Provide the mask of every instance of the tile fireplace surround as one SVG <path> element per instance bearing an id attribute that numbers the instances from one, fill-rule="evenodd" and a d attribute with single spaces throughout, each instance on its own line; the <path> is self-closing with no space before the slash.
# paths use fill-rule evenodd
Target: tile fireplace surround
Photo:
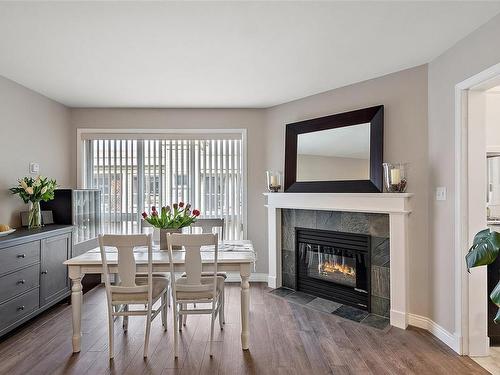
<path id="1" fill-rule="evenodd" d="M 291 245 L 286 243 L 292 240 L 290 230 L 291 226 L 287 219 L 300 217 L 307 227 L 313 228 L 317 227 L 319 217 L 319 226 L 326 225 L 330 227 L 323 229 L 365 232 L 374 236 L 371 238 L 387 237 L 387 226 L 384 222 L 384 217 L 389 216 L 390 262 L 390 324 L 396 327 L 404 329 L 408 326 L 407 310 L 408 302 L 408 232 L 408 216 L 411 212 L 410 203 L 412 194 L 372 193 L 341 194 L 335 193 L 266 193 L 268 214 L 269 276 L 268 285 L 274 289 L 284 285 L 289 286 L 291 281 L 285 271 L 283 281 L 282 266 L 282 257 L 290 254 L 285 253 Z M 370 215 L 356 215 L 356 213 L 369 213 Z M 324 224 L 326 219 L 330 220 L 329 224 Z M 282 217 L 285 219 L 282 226 Z"/>

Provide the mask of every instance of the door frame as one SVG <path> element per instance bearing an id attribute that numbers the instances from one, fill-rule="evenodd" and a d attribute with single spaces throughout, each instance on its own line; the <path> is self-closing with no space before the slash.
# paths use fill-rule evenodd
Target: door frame
<path id="1" fill-rule="evenodd" d="M 454 115 L 455 145 L 455 162 L 454 237 L 455 267 L 455 335 L 460 338 L 459 354 L 484 356 L 489 354 L 489 339 L 487 335 L 487 327 L 478 327 L 478 322 L 471 318 L 479 307 L 476 305 L 477 299 L 469 298 L 469 290 L 482 289 L 482 283 L 486 283 L 486 272 L 485 267 L 473 269 L 470 275 L 466 269 L 465 256 L 471 243 L 471 237 L 469 233 L 469 186 L 480 183 L 469 178 L 468 162 L 469 144 L 468 129 L 469 125 L 468 116 L 468 93 L 470 89 L 487 82 L 500 76 L 500 63 L 499 63 L 455 85 L 455 111 Z M 484 296 L 486 302 L 487 296 L 486 292 Z"/>

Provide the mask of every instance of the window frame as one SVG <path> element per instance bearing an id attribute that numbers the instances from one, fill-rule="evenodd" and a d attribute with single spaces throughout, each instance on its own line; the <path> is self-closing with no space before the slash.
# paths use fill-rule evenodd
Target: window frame
<path id="1" fill-rule="evenodd" d="M 199 137 L 214 138 L 218 135 L 226 134 L 240 137 L 242 146 L 241 155 L 243 157 L 242 164 L 242 218 L 243 224 L 242 233 L 243 239 L 248 239 L 248 181 L 247 176 L 248 170 L 247 166 L 248 162 L 247 141 L 247 129 L 243 128 L 224 128 L 202 129 L 143 129 L 139 128 L 129 129 L 119 128 L 113 129 L 105 128 L 77 128 L 76 141 L 77 139 L 77 164 L 76 168 L 77 176 L 77 188 L 80 189 L 84 187 L 85 172 L 88 167 L 86 164 L 86 153 L 88 152 L 84 145 L 84 138 L 90 134 L 94 135 L 109 136 L 129 135 L 131 137 L 136 137 L 140 138 L 154 135 L 166 137 L 180 137 L 188 135 L 195 138 Z"/>

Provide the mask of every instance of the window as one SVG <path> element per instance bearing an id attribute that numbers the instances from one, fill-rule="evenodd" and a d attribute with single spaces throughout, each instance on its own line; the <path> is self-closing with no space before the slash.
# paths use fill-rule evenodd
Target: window
<path id="1" fill-rule="evenodd" d="M 202 218 L 224 218 L 226 223 L 225 236 L 229 239 L 242 239 L 245 226 L 243 200 L 244 190 L 242 134 L 223 134 L 203 135 L 187 134 L 184 139 L 181 134 L 171 135 L 167 134 L 147 135 L 147 139 L 140 139 L 138 134 L 101 134 L 81 133 L 84 144 L 84 172 L 83 183 L 86 188 L 100 189 L 102 193 L 102 219 L 104 233 L 137 233 L 141 231 L 141 212 L 150 210 L 151 206 L 161 207 L 180 201 L 191 203 L 193 208 L 200 209 Z"/>

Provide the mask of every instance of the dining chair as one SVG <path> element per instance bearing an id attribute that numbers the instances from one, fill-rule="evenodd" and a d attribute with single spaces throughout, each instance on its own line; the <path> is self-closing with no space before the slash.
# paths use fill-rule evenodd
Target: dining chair
<path id="1" fill-rule="evenodd" d="M 191 224 L 191 228 L 201 228 L 202 233 L 213 233 L 215 228 L 216 233 L 220 234 L 220 239 L 223 240 L 224 236 L 225 218 L 199 218 L 195 222 Z"/>
<path id="2" fill-rule="evenodd" d="M 152 320 L 161 312 L 163 330 L 167 330 L 167 298 L 169 286 L 169 280 L 162 277 L 153 277 L 152 268 L 152 235 L 137 234 L 139 235 L 99 235 L 99 241 L 107 299 L 109 331 L 109 356 L 111 360 L 114 356 L 114 317 L 123 316 L 123 329 L 128 330 L 128 316 L 146 316 L 145 340 L 144 345 L 144 357 L 147 357 L 151 325 Z M 112 247 L 117 249 L 117 272 L 118 278 L 115 283 L 111 285 L 109 274 L 106 247 Z M 138 274 L 136 270 L 136 263 L 134 253 L 135 247 L 147 247 L 147 274 Z M 153 306 L 159 299 L 161 300 L 159 308 L 153 310 Z M 130 305 L 140 305 L 141 309 L 130 309 Z"/>
<path id="3" fill-rule="evenodd" d="M 223 308 L 223 297 L 224 278 L 217 275 L 218 257 L 218 238 L 217 234 L 172 234 L 168 233 L 167 237 L 172 285 L 172 291 L 174 318 L 174 352 L 176 359 L 178 356 L 178 337 L 182 324 L 182 317 L 191 314 L 211 314 L 210 348 L 209 351 L 211 357 L 213 354 L 213 344 L 214 322 L 218 315 L 220 328 L 223 329 L 223 318 L 222 314 Z M 215 246 L 214 257 L 213 271 L 210 276 L 202 276 L 201 246 Z M 173 246 L 183 246 L 185 253 L 185 262 L 186 276 L 175 279 L 173 256 Z M 196 303 L 210 304 L 209 308 L 188 308 L 189 304 L 194 304 Z"/>

